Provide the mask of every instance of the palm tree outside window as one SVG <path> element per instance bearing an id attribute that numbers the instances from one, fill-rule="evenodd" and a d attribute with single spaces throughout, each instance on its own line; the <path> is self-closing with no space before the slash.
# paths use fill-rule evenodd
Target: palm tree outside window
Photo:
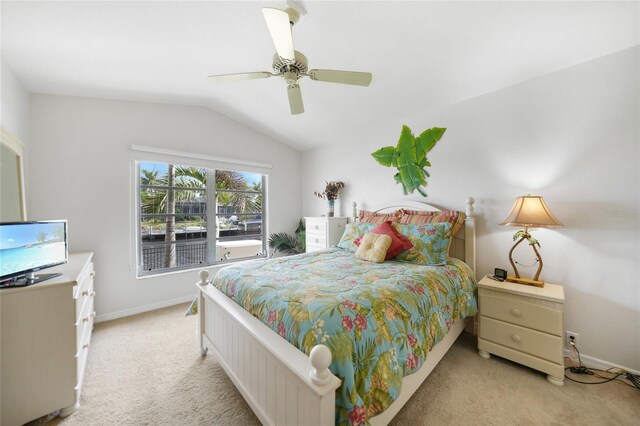
<path id="1" fill-rule="evenodd" d="M 256 173 L 238 171 L 216 170 L 182 165 L 153 162 L 138 162 L 138 275 L 147 275 L 266 256 L 266 238 L 264 206 L 266 177 Z M 207 182 L 216 182 L 212 186 Z"/>

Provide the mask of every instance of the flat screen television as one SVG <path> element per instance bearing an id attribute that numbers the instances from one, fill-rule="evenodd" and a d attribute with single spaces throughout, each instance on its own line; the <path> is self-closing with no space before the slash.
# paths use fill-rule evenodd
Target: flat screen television
<path id="1" fill-rule="evenodd" d="M 67 220 L 56 220 L 54 221 L 22 222 L 0 223 L 0 287 L 24 286 L 52 278 L 62 274 L 43 274 L 37 272 L 57 265 L 66 263 L 68 259 Z"/>

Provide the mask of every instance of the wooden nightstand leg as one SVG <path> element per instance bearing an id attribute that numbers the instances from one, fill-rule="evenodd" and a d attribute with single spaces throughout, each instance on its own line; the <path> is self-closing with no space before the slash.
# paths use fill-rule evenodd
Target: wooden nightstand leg
<path id="1" fill-rule="evenodd" d="M 482 350 L 479 350 L 478 352 L 480 357 L 487 359 L 489 359 L 491 357 L 490 353 Z"/>
<path id="2" fill-rule="evenodd" d="M 559 378 L 549 375 L 547 375 L 547 380 L 551 383 L 557 386 L 563 386 L 564 382 L 564 376 L 563 378 Z"/>

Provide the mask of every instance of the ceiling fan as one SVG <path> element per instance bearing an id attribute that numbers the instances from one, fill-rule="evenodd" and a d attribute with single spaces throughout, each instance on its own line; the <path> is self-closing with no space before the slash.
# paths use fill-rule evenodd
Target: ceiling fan
<path id="1" fill-rule="evenodd" d="M 276 53 L 273 59 L 273 69 L 275 73 L 266 71 L 208 76 L 209 83 L 266 78 L 281 75 L 287 84 L 287 90 L 291 114 L 302 114 L 304 110 L 301 92 L 298 80 L 304 77 L 310 77 L 312 80 L 360 86 L 369 86 L 373 74 L 366 72 L 314 69 L 309 70 L 307 58 L 293 48 L 292 28 L 300 17 L 300 13 L 293 8 L 288 7 L 284 10 L 273 8 L 263 8 L 263 14 L 276 49 Z"/>

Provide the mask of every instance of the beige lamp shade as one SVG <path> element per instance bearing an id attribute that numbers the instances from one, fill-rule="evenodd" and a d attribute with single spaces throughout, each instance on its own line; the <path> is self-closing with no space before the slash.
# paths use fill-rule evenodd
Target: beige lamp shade
<path id="1" fill-rule="evenodd" d="M 536 227 L 560 227 L 564 226 L 551 212 L 541 196 L 526 195 L 517 197 L 508 216 L 500 225 L 511 226 Z"/>

